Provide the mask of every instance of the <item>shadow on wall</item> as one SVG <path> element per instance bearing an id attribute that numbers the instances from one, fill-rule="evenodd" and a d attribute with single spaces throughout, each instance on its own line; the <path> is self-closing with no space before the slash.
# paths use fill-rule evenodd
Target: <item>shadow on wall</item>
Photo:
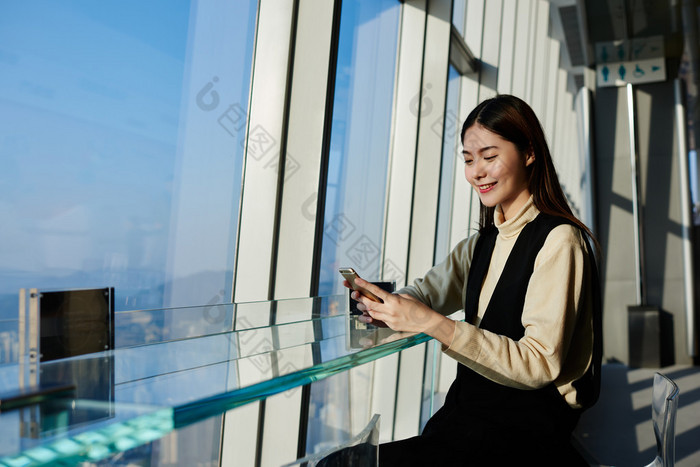
<path id="1" fill-rule="evenodd" d="M 685 307 L 682 241 L 683 227 L 681 223 L 680 184 L 673 111 L 674 91 L 670 82 L 635 85 L 635 126 L 638 161 L 640 206 L 644 280 L 641 303 L 636 303 L 635 290 L 638 284 L 634 243 L 633 195 L 626 88 L 601 88 L 596 91 L 595 123 L 597 223 L 603 258 L 601 269 L 604 303 L 605 354 L 635 366 L 648 366 L 635 362 L 634 351 L 654 351 L 656 368 L 678 363 L 690 363 L 685 347 Z M 634 312 L 640 305 L 656 309 L 655 332 L 646 332 L 641 340 L 631 332 Z"/>
<path id="2" fill-rule="evenodd" d="M 656 447 L 651 418 L 651 401 L 653 374 L 659 369 L 631 369 L 619 362 L 603 364 L 601 396 L 597 404 L 583 414 L 576 430 L 575 435 L 586 450 L 597 461 L 605 465 L 628 466 L 649 464 L 656 454 Z M 700 437 L 700 413 L 695 409 L 700 399 L 700 367 L 677 367 L 659 370 L 678 384 L 680 390 L 678 411 L 676 425 L 676 463 L 680 466 L 700 465 L 700 446 L 697 442 Z"/>

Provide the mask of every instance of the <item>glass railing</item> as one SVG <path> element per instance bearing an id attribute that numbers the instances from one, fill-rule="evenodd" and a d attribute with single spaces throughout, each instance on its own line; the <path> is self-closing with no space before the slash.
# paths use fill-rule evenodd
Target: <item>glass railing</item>
<path id="1" fill-rule="evenodd" d="M 26 357 L 0 366 L 0 395 L 6 399 L 0 403 L 0 465 L 42 465 L 61 461 L 98 460 L 160 438 L 169 432 L 245 404 L 325 378 L 429 340 L 429 336 L 395 332 L 390 329 L 364 325 L 349 313 L 347 295 L 288 300 L 117 313 L 115 319 L 115 350 L 31 365 Z M 7 396 L 29 381 L 41 386 L 72 385 L 61 392 L 37 396 L 29 405 L 9 407 Z"/>

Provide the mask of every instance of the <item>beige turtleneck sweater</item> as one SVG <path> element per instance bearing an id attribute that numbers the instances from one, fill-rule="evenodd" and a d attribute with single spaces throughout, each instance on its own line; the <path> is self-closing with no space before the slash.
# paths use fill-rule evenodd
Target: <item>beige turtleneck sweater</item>
<path id="1" fill-rule="evenodd" d="M 452 343 L 443 352 L 494 382 L 521 389 L 537 389 L 553 382 L 570 406 L 580 408 L 573 383 L 585 373 L 592 360 L 593 335 L 592 326 L 592 287 L 586 242 L 579 228 L 566 224 L 555 227 L 549 234 L 536 258 L 525 299 L 522 320 L 525 331 L 523 338 L 516 341 L 478 327 L 508 257 L 523 227 L 540 213 L 531 198 L 514 217 L 504 222 L 503 213 L 497 208 L 494 217 L 494 222 L 499 231 L 488 272 L 481 290 L 478 313 L 474 323 L 457 321 Z M 466 291 L 466 280 L 478 234 L 460 242 L 443 262 L 435 266 L 422 278 L 396 293 L 407 293 L 444 315 L 463 309 Z"/>

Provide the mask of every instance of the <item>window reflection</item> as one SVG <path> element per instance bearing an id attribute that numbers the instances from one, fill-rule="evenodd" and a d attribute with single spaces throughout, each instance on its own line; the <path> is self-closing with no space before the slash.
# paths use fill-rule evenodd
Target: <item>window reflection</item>
<path id="1" fill-rule="evenodd" d="M 330 151 L 319 294 L 323 296 L 342 292 L 342 286 L 338 273 L 338 266 L 354 267 L 360 275 L 370 279 L 378 279 L 379 272 L 391 122 L 400 4 L 395 0 L 362 0 L 342 3 Z"/>
<path id="2" fill-rule="evenodd" d="M 327 188 L 326 195 L 325 224 L 322 250 L 319 295 L 323 296 L 341 293 L 343 289 L 337 267 L 351 266 L 368 279 L 377 279 L 380 272 L 381 247 L 391 127 L 400 4 L 395 0 L 362 0 L 342 3 Z M 329 446 L 336 445 L 347 439 L 353 430 L 350 414 L 355 410 L 366 411 L 366 401 L 357 400 L 349 393 L 350 371 L 341 375 L 314 383 L 311 387 L 311 405 L 309 409 L 309 429 L 307 439 L 307 453 L 318 452 Z"/>
<path id="3" fill-rule="evenodd" d="M 446 257 L 450 250 L 450 241 L 452 210 L 454 191 L 455 168 L 462 166 L 456 164 L 461 157 L 460 151 L 461 147 L 460 137 L 461 125 L 459 121 L 459 91 L 460 75 L 451 64 L 449 68 L 445 114 L 443 120 L 443 142 L 441 168 L 436 241 L 434 263 L 439 263 Z"/>

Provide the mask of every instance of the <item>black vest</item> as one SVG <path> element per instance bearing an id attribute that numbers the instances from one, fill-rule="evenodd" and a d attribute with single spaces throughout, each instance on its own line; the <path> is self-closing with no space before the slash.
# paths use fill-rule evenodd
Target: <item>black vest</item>
<path id="1" fill-rule="evenodd" d="M 466 366 L 459 364 L 456 378 L 447 395 L 444 405 L 427 424 L 423 433 L 429 435 L 451 431 L 475 422 L 497 427 L 505 432 L 537 432 L 541 436 L 568 437 L 578 421 L 580 411 L 572 409 L 566 402 L 553 383 L 541 389 L 531 390 L 516 389 L 493 382 Z M 564 218 L 541 213 L 523 228 L 508 258 L 479 327 L 517 341 L 524 336 L 524 329 L 521 319 L 526 293 L 536 258 L 549 232 L 556 226 L 571 222 Z M 471 322 L 477 313 L 480 292 L 490 263 L 498 231 L 494 226 L 481 233 L 476 245 L 468 276 L 465 305 L 466 321 Z M 594 339 L 593 364 L 585 376 L 575 383 L 580 399 L 585 407 L 592 405 L 597 398 L 600 384 L 600 363 L 602 351 L 599 286 L 594 257 L 589 246 L 588 251 L 591 265 L 594 295 Z"/>

